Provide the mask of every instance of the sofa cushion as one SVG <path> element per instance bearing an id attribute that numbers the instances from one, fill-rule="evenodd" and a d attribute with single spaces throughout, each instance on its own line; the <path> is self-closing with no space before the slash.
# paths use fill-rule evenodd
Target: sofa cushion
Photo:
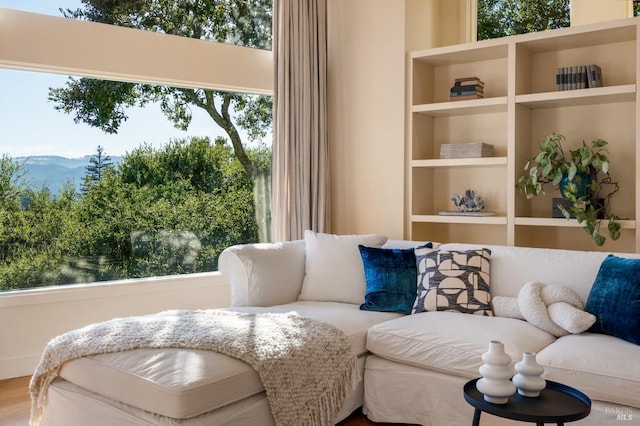
<path id="1" fill-rule="evenodd" d="M 589 294 L 585 310 L 596 316 L 596 321 L 589 331 L 612 335 L 636 344 L 640 345 L 640 259 L 626 259 L 610 254 L 602 263 L 597 276 Z"/>
<path id="2" fill-rule="evenodd" d="M 411 313 L 418 313 L 426 311 L 453 311 L 483 315 L 493 315 L 490 304 L 490 259 L 491 251 L 487 249 L 470 250 L 462 251 L 432 250 L 419 248 L 415 251 L 418 273 L 417 296 Z"/>
<path id="3" fill-rule="evenodd" d="M 396 312 L 410 314 L 415 300 L 417 283 L 415 248 L 401 249 L 389 249 L 360 246 L 359 250 L 363 261 L 366 286 L 365 302 L 359 306 L 361 310 Z M 432 243 L 427 243 L 424 247 L 432 248 Z"/>
<path id="4" fill-rule="evenodd" d="M 169 349 L 143 349 L 96 355 L 81 358 L 65 363 L 60 372 L 60 377 L 74 384 L 97 394 L 152 412 L 174 418 L 186 418 L 202 414 L 240 400 L 263 391 L 263 386 L 257 373 L 246 363 L 215 352 L 203 350 Z"/>
<path id="5" fill-rule="evenodd" d="M 590 333 L 585 333 L 578 335 L 569 335 L 559 338 L 552 344 L 541 350 L 537 355 L 537 360 L 545 369 L 544 376 L 548 379 L 572 386 L 587 394 L 592 400 L 607 401 L 625 406 L 640 407 L 640 369 L 637 364 L 640 359 L 640 346 L 631 343 L 615 337 L 602 334 Z"/>
<path id="6" fill-rule="evenodd" d="M 374 234 L 364 235 L 338 235 L 318 233 L 307 230 L 305 234 L 306 253 L 305 264 L 305 274 L 299 300 L 310 301 L 327 301 L 357 304 L 363 303 L 365 294 L 365 281 L 363 264 L 358 249 L 358 245 L 380 248 L 387 241 L 386 237 Z"/>
<path id="7" fill-rule="evenodd" d="M 514 362 L 521 360 L 523 352 L 537 352 L 555 340 L 553 336 L 521 320 L 506 318 L 470 315 L 453 312 L 427 312 L 414 315 L 406 316 L 373 326 L 369 330 L 367 338 L 367 349 L 378 356 L 401 363 L 467 378 L 478 377 L 478 368 L 482 365 L 481 355 L 488 350 L 490 340 L 498 340 L 504 342 L 506 351 Z"/>
<path id="8" fill-rule="evenodd" d="M 236 245 L 227 248 L 219 255 L 218 270 L 229 280 L 231 295 L 231 306 L 268 306 L 289 303 L 297 300 L 305 273 L 305 245 L 303 240 L 289 242 L 248 244 Z"/>
<path id="9" fill-rule="evenodd" d="M 174 418 L 189 418 L 227 405 L 263 391 L 263 386 L 257 373 L 246 363 L 212 351 L 181 349 L 139 349 L 135 350 L 89 356 L 65 363 L 60 373 L 61 378 L 97 394 L 155 413 Z M 400 317 L 399 313 L 360 311 L 358 305 L 327 302 L 299 302 L 270 308 L 254 307 L 230 308 L 235 311 L 246 312 L 292 312 L 332 324 L 343 330 L 350 340 L 352 351 L 359 356 L 366 353 L 365 343 L 368 327 L 380 322 Z"/>

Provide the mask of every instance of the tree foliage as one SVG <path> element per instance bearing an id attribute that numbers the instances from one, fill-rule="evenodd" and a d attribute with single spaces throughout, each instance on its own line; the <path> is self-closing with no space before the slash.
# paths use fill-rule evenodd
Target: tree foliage
<path id="1" fill-rule="evenodd" d="M 0 289 L 9 289 L 205 271 L 217 270 L 217 257 L 226 246 L 257 241 L 257 226 L 254 211 L 252 181 L 228 145 L 219 140 L 212 144 L 208 138 L 194 138 L 187 140 L 174 140 L 159 149 L 144 145 L 125 155 L 118 168 L 110 167 L 104 169 L 101 179 L 90 186 L 85 194 L 77 194 L 70 184 L 59 195 L 53 197 L 46 188 L 34 190 L 23 182 L 24 168 L 5 155 L 0 162 Z M 270 154 L 269 150 L 249 149 L 248 153 L 257 164 L 267 163 Z"/>
<path id="2" fill-rule="evenodd" d="M 570 0 L 478 0 L 478 12 L 477 39 L 482 40 L 559 28 L 568 27 L 570 23 Z"/>
<path id="3" fill-rule="evenodd" d="M 128 119 L 126 112 L 127 108 L 146 105 L 151 102 L 158 102 L 165 116 L 179 129 L 187 129 L 192 119 L 192 108 L 202 108 L 215 123 L 227 133 L 237 158 L 251 177 L 258 176 L 258 170 L 250 160 L 240 136 L 239 127 L 246 130 L 250 138 L 257 139 L 264 137 L 271 124 L 272 97 L 256 95 L 236 94 L 208 89 L 183 88 L 70 77 L 65 87 L 50 89 L 49 99 L 55 103 L 55 109 L 74 115 L 74 122 L 83 122 L 109 133 L 116 133 L 123 122 Z M 183 0 L 109 0 L 82 0 L 83 8 L 60 10 L 65 17 L 181 36 L 266 49 L 271 47 L 272 0 L 248 0 L 244 1 L 210 0 L 197 1 Z"/>
<path id="4" fill-rule="evenodd" d="M 90 164 L 85 167 L 86 173 L 84 181 L 82 184 L 81 189 L 83 193 L 87 192 L 89 188 L 99 182 L 104 174 L 105 170 L 109 167 L 113 167 L 113 163 L 110 156 L 106 155 L 103 147 L 99 145 L 96 150 L 96 152 L 89 160 Z"/>

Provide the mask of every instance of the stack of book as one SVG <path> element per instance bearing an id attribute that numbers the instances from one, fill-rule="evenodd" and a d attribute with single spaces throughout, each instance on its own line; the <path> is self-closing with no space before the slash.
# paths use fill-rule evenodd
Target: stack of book
<path id="1" fill-rule="evenodd" d="M 471 77 L 455 78 L 454 85 L 450 90 L 449 100 L 459 100 L 478 99 L 484 97 L 484 83 L 476 76 Z"/>
<path id="2" fill-rule="evenodd" d="M 443 144 L 440 146 L 440 158 L 443 159 L 468 158 L 492 157 L 494 153 L 494 146 L 490 144 L 479 142 L 475 142 L 473 143 Z"/>
<path id="3" fill-rule="evenodd" d="M 591 64 L 589 65 L 582 65 L 557 68 L 556 75 L 556 84 L 559 91 L 580 89 L 596 87 L 603 87 L 602 72 L 601 67 L 595 64 Z"/>

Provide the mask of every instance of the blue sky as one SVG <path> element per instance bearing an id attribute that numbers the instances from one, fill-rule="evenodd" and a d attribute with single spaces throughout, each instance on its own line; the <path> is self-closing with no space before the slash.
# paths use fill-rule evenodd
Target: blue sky
<path id="1" fill-rule="evenodd" d="M 47 100 L 49 88 L 62 87 L 68 76 L 38 72 L 20 71 L 0 68 L 0 151 L 0 155 L 7 154 L 13 157 L 39 155 L 58 155 L 71 158 L 94 154 L 98 145 L 103 146 L 107 155 L 121 155 L 145 142 L 155 146 L 162 146 L 171 139 L 189 136 L 208 136 L 212 139 L 223 133 L 206 113 L 197 108 L 193 110 L 194 118 L 187 132 L 175 129 L 162 114 L 158 105 L 150 105 L 143 109 L 138 108 L 126 111 L 130 118 L 121 125 L 118 135 L 110 135 L 83 123 L 75 124 L 72 116 L 54 110 L 53 103 Z M 0 7 L 3 7 L 60 16 L 58 8 L 76 8 L 81 6 L 81 0 L 0 0 Z"/>

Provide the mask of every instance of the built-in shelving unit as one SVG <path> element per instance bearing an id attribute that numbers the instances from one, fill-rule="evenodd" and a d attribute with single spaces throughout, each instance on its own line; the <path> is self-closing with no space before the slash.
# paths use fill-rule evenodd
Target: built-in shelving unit
<path id="1" fill-rule="evenodd" d="M 640 18 L 622 20 L 425 50 L 411 53 L 409 70 L 410 102 L 408 109 L 410 129 L 410 196 L 408 217 L 411 239 L 628 252 L 640 252 L 640 232 L 636 230 L 636 216 L 640 208 L 640 152 L 636 142 L 640 137 L 637 87 L 640 73 L 637 35 L 640 28 Z M 577 148 L 582 142 L 600 138 L 608 141 L 612 176 L 620 182 L 621 188 L 612 200 L 611 209 L 622 218 L 622 237 L 617 241 L 610 240 L 605 229 L 606 245 L 598 248 L 575 220 L 552 218 L 551 198 L 560 196 L 556 191 L 529 200 L 514 187 L 527 159 L 537 152 L 538 141 L 551 132 L 561 133 L 567 137 L 566 150 Z M 556 91 L 556 69 L 563 66 L 598 64 L 603 72 L 603 87 Z M 494 217 L 440 216 L 438 212 L 454 209 L 451 199 L 454 193 L 462 193 L 467 189 L 475 189 L 485 201 L 486 209 L 495 212 Z M 494 145 L 494 158 L 439 159 L 440 146 L 444 144 L 482 142 Z M 448 93 L 456 77 L 476 76 L 484 81 L 484 99 L 448 101 Z"/>

